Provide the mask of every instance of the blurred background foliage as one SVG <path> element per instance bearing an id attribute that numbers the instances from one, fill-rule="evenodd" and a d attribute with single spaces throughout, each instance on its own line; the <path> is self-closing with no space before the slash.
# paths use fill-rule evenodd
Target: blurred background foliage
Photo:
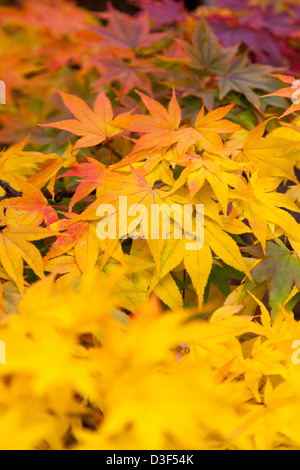
<path id="1" fill-rule="evenodd" d="M 106 10 L 108 2 L 107 0 L 81 0 L 76 3 L 81 6 L 88 9 L 95 11 L 102 11 Z M 118 9 L 125 12 L 129 13 L 133 13 L 138 10 L 127 1 L 121 0 L 113 0 L 109 3 L 111 3 Z M 201 0 L 185 0 L 184 2 L 187 9 L 193 10 L 202 4 L 209 3 Z M 15 0 L 0 0 L 0 5 L 15 5 L 19 2 Z"/>

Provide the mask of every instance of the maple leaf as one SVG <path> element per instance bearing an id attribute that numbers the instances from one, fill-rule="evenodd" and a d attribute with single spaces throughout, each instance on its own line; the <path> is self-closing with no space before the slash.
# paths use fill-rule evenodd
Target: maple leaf
<path id="1" fill-rule="evenodd" d="M 54 188 L 57 174 L 61 169 L 66 168 L 73 166 L 76 162 L 76 158 L 72 152 L 73 146 L 69 143 L 62 156 L 55 154 L 45 155 L 45 161 L 39 164 L 39 171 L 30 176 L 29 180 L 27 181 L 37 188 L 40 189 L 47 185 L 47 188 L 54 198 Z"/>
<path id="2" fill-rule="evenodd" d="M 291 85 L 290 87 L 282 88 L 278 90 L 273 93 L 266 95 L 265 94 L 266 97 L 271 96 L 277 96 L 284 97 L 292 99 L 295 94 L 296 94 L 298 98 L 299 94 L 299 92 L 297 95 L 297 90 L 299 89 L 299 85 L 297 80 L 294 77 L 290 76 L 277 74 L 273 74 L 272 76 L 279 79 L 280 80 L 285 83 Z M 297 100 L 279 117 L 282 118 L 292 113 L 296 112 L 300 110 L 300 103 L 298 103 L 298 99 Z"/>
<path id="3" fill-rule="evenodd" d="M 44 239 L 57 234 L 52 230 L 34 226 L 25 225 L 22 226 L 7 228 L 0 232 L 0 260 L 3 267 L 12 280 L 16 283 L 20 293 L 24 293 L 23 259 L 40 278 L 44 277 L 44 264 L 39 250 L 32 244 L 28 241 L 35 241 Z"/>
<path id="4" fill-rule="evenodd" d="M 173 143 L 177 143 L 177 148 L 179 155 L 186 153 L 193 145 L 197 144 L 205 150 L 218 154 L 222 153 L 223 147 L 223 142 L 220 133 L 231 133 L 238 130 L 240 126 L 233 123 L 228 120 L 222 118 L 227 115 L 234 106 L 233 104 L 219 108 L 205 115 L 204 106 L 203 106 L 196 119 L 194 126 L 181 129 L 174 133 Z"/>
<path id="5" fill-rule="evenodd" d="M 260 108 L 260 101 L 258 95 L 252 90 L 259 89 L 269 91 L 274 81 L 268 77 L 273 69 L 268 66 L 264 66 L 256 64 L 249 64 L 246 56 L 241 56 L 236 58 L 226 67 L 224 72 L 220 72 L 219 80 L 220 92 L 220 99 L 222 99 L 232 90 L 236 91 L 245 95 L 249 102 L 253 103 L 256 108 Z"/>
<path id="6" fill-rule="evenodd" d="M 209 237 L 208 232 L 204 232 L 204 248 L 195 252 L 186 252 L 187 239 L 183 238 L 178 240 L 171 238 L 165 241 L 161 252 L 159 268 L 156 273 L 155 277 L 153 278 L 151 286 L 159 279 L 163 278 L 166 274 L 174 269 L 181 263 L 185 256 L 189 259 L 193 259 L 194 272 L 199 276 L 204 269 L 210 273 L 213 264 L 208 261 L 212 260 L 212 256 L 206 255 L 206 250 L 209 249 L 207 241 Z M 237 234 L 244 233 L 248 231 L 247 227 L 240 221 L 236 221 L 222 220 L 219 214 L 219 210 L 215 202 L 210 199 L 210 195 L 206 189 L 191 201 L 189 201 L 187 192 L 185 188 L 181 188 L 173 197 L 175 201 L 181 204 L 190 202 L 200 204 L 204 204 L 205 208 L 205 214 L 204 231 L 210 227 L 212 231 L 215 231 L 215 241 L 219 238 L 220 244 L 216 249 L 222 258 L 221 251 L 222 237 L 224 243 L 228 242 L 232 247 L 232 241 L 234 246 L 233 251 L 236 253 L 236 246 L 232 239 L 223 231 Z M 204 289 L 208 280 L 202 276 L 202 281 L 203 291 L 197 288 L 199 284 L 195 284 L 199 298 L 199 302 L 202 302 Z M 235 258 L 231 258 L 229 263 L 235 263 L 239 258 L 240 268 L 243 264 L 243 260 L 237 253 Z M 221 228 L 223 232 L 218 232 L 218 229 L 211 226 L 212 220 L 216 222 Z M 201 266 L 194 261 L 197 259 L 196 252 L 201 260 Z M 228 259 L 228 254 L 223 255 Z M 205 266 L 203 266 L 203 260 L 205 260 Z M 221 233 L 224 235 L 220 236 Z"/>
<path id="7" fill-rule="evenodd" d="M 126 177 L 120 185 L 113 191 L 108 191 L 100 197 L 101 204 L 111 204 L 116 209 L 112 216 L 117 216 L 117 231 L 124 239 L 124 236 L 128 237 L 128 231 L 132 221 L 138 226 L 137 218 L 133 214 L 133 209 L 129 214 L 127 219 L 120 206 L 119 196 L 127 196 L 127 203 L 128 208 L 134 208 L 135 204 L 143 204 L 148 210 L 149 218 L 151 215 L 151 206 L 154 204 L 164 205 L 163 204 L 171 205 L 172 201 L 165 201 L 162 197 L 166 194 L 162 189 L 153 187 L 145 177 L 131 167 L 132 174 Z M 153 238 L 149 237 L 146 239 L 158 270 L 160 265 L 160 255 L 166 241 L 163 237 Z M 79 220 L 100 220 L 96 214 L 99 206 L 99 200 L 97 200 L 92 204 L 79 216 Z M 101 265 L 103 268 L 107 262 L 119 245 L 119 237 L 116 239 L 108 240 L 109 244 Z M 141 237 L 143 238 L 144 225 L 141 229 Z M 164 207 L 164 213 L 168 214 L 168 208 Z M 138 217 L 141 221 L 142 213 Z M 148 227 L 152 227 L 149 222 L 148 220 Z"/>
<path id="8" fill-rule="evenodd" d="M 95 159 L 90 157 L 85 157 L 88 161 L 84 163 L 77 164 L 70 170 L 62 175 L 61 174 L 61 178 L 73 176 L 83 179 L 78 186 L 74 195 L 71 200 L 69 209 L 72 210 L 73 206 L 79 201 L 83 199 L 93 192 L 97 187 L 110 183 L 110 186 L 117 185 L 118 183 L 118 178 L 112 173 L 111 169 L 99 162 Z"/>
<path id="9" fill-rule="evenodd" d="M 174 132 L 179 128 L 181 120 L 181 110 L 174 91 L 167 110 L 159 102 L 154 100 L 143 93 L 137 92 L 141 97 L 150 114 L 151 115 L 143 115 L 137 114 L 132 116 L 120 117 L 116 117 L 116 123 L 122 127 L 128 130 L 141 133 L 146 134 L 140 138 L 133 149 L 132 153 L 137 153 L 138 151 L 152 148 L 167 147 L 173 144 Z"/>
<path id="10" fill-rule="evenodd" d="M 0 209 L 3 215 L 3 219 L 10 226 L 30 225 L 35 226 L 39 226 L 44 222 L 48 226 L 57 221 L 58 217 L 57 213 L 48 203 L 46 199 L 38 188 L 27 182 L 17 179 L 18 184 L 23 194 L 22 197 L 18 197 L 6 199 L 0 203 Z"/>
<path id="11" fill-rule="evenodd" d="M 181 73 L 178 77 L 178 73 L 174 74 L 174 77 L 170 76 L 170 72 L 168 70 L 168 80 L 164 82 L 171 87 L 175 87 L 176 91 L 180 92 L 181 97 L 184 98 L 191 96 L 199 97 L 208 111 L 212 111 L 214 109 L 215 93 L 213 88 L 208 88 L 207 83 L 206 77 L 202 76 L 200 77 L 198 73 L 191 69 L 186 68 L 183 75 Z M 195 110 L 195 102 L 190 103 L 191 115 L 193 115 Z M 186 112 L 188 109 L 186 106 Z"/>
<path id="12" fill-rule="evenodd" d="M 51 158 L 51 155 L 47 156 L 39 152 L 29 151 L 24 150 L 29 140 L 29 135 L 23 140 L 15 144 L 4 150 L 0 154 L 0 178 L 6 181 L 12 187 L 18 190 L 20 189 L 16 178 L 24 180 L 36 173 L 39 165 Z"/>
<path id="13" fill-rule="evenodd" d="M 54 258 L 57 258 L 70 252 L 70 250 L 74 248 L 75 260 L 81 272 L 94 268 L 99 254 L 100 246 L 96 231 L 96 227 L 91 223 L 84 221 L 76 221 L 75 214 L 69 214 L 68 216 L 69 220 L 61 220 L 57 226 L 53 224 L 52 228 L 59 228 L 60 233 L 57 237 L 57 239 L 52 245 L 44 259 L 45 263 Z"/>
<path id="14" fill-rule="evenodd" d="M 58 292 L 63 292 L 71 285 L 76 281 L 78 281 L 82 275 L 82 272 L 79 268 L 74 256 L 70 255 L 66 255 L 51 259 L 45 262 L 45 272 L 56 272 L 59 276 L 55 283 L 55 286 Z"/>
<path id="15" fill-rule="evenodd" d="M 151 90 L 152 88 L 150 79 L 148 75 L 156 71 L 157 69 L 147 61 L 143 61 L 140 59 L 133 59 L 125 61 L 124 59 L 115 54 L 111 53 L 106 56 L 99 56 L 98 54 L 90 58 L 91 64 L 97 67 L 97 68 L 101 74 L 101 78 L 95 85 L 94 90 L 99 90 L 102 86 L 112 82 L 118 80 L 121 86 L 120 94 L 121 93 L 125 95 L 129 93 L 132 89 L 136 87 L 151 94 Z"/>
<path id="16" fill-rule="evenodd" d="M 159 282 L 186 257 L 187 261 L 187 268 L 195 285 L 199 299 L 199 305 L 202 305 L 204 291 L 213 263 L 212 255 L 208 256 L 207 253 L 213 252 L 231 266 L 240 271 L 248 272 L 242 256 L 236 243 L 215 221 L 206 217 L 205 226 L 205 241 L 206 249 L 196 251 L 190 254 L 185 254 L 185 237 L 179 240 L 175 239 L 173 222 L 170 226 L 170 239 L 166 239 L 161 236 L 157 239 L 149 235 L 145 240 L 155 261 L 156 271 L 151 283 L 150 290 L 154 290 Z M 116 212 L 112 215 L 116 217 L 117 229 L 119 233 L 128 236 L 128 225 L 132 220 L 133 214 L 129 213 L 128 221 L 121 220 L 124 215 L 120 212 L 119 195 L 126 196 L 128 207 L 133 207 L 136 203 L 141 203 L 148 208 L 147 216 L 150 216 L 152 204 L 165 205 L 162 213 L 167 215 L 169 207 L 180 198 L 181 204 L 190 202 L 181 195 L 176 194 L 171 197 L 159 188 L 153 188 L 141 174 L 132 169 L 132 178 L 127 178 L 125 187 L 120 191 L 105 194 L 101 198 L 101 203 L 113 204 Z M 95 220 L 99 201 L 96 201 L 78 218 L 82 220 Z M 101 267 L 106 264 L 118 246 L 119 240 L 109 240 L 109 246 L 101 262 Z M 242 223 L 238 228 L 233 228 L 233 233 L 241 233 L 249 231 Z M 205 200 L 199 196 L 199 200 L 195 198 L 192 202 L 201 204 Z M 141 214 L 134 221 L 135 225 L 141 222 Z M 141 239 L 144 235 L 144 224 L 141 228 Z M 201 286 L 197 280 L 201 274 Z M 203 263 L 205 259 L 205 266 L 200 267 L 199 263 Z M 174 213 L 174 223 L 177 218 Z M 200 261 L 195 264 L 196 258 Z M 210 213 L 208 204 L 207 212 Z M 220 217 L 217 212 L 216 218 Z M 148 224 L 150 228 L 151 219 Z M 204 269 L 207 276 L 204 276 Z"/>
<path id="17" fill-rule="evenodd" d="M 249 5 L 249 1 L 244 2 L 241 6 L 237 0 L 217 0 L 223 7 L 232 9 L 233 11 L 246 9 L 246 15 L 239 17 L 240 24 L 247 25 L 247 20 L 252 29 L 259 31 L 266 30 L 275 35 L 280 36 L 290 36 L 297 30 L 296 25 L 291 15 L 279 7 L 278 9 L 274 4 L 263 5 L 259 4 L 259 9 L 253 5 Z M 234 20 L 228 26 L 234 25 Z"/>
<path id="18" fill-rule="evenodd" d="M 256 173 L 250 179 L 249 184 L 253 194 L 252 198 L 241 194 L 237 195 L 233 189 L 230 196 L 236 197 L 239 201 L 234 202 L 235 207 L 244 214 L 244 217 L 248 219 L 250 225 L 253 232 L 262 245 L 264 252 L 266 247 L 266 240 L 268 236 L 268 227 L 274 228 L 274 225 L 280 227 L 284 233 L 288 236 L 291 242 L 300 238 L 300 228 L 295 219 L 287 210 L 297 213 L 300 212 L 297 206 L 287 195 L 275 192 L 279 184 L 278 178 L 265 178 L 259 179 Z"/>
<path id="19" fill-rule="evenodd" d="M 227 214 L 229 185 L 245 193 L 249 192 L 247 186 L 241 175 L 243 168 L 240 164 L 231 160 L 216 156 L 212 156 L 205 153 L 201 156 L 196 154 L 186 154 L 183 158 L 177 159 L 176 163 L 186 167 L 182 172 L 172 189 L 172 193 L 176 191 L 186 183 L 189 189 L 191 199 L 203 186 L 206 179 L 210 184 L 217 198 L 221 204 L 224 214 Z"/>
<path id="20" fill-rule="evenodd" d="M 270 303 L 273 315 L 275 315 L 281 304 L 282 306 L 290 294 L 295 284 L 300 291 L 300 260 L 297 255 L 293 253 L 277 238 L 276 243 L 267 242 L 266 247 L 266 257 L 257 264 L 251 272 L 252 277 L 254 282 L 258 283 L 262 283 L 266 281 L 270 281 Z"/>
<path id="21" fill-rule="evenodd" d="M 154 42 L 158 41 L 166 36 L 166 32 L 160 33 L 151 33 L 148 15 L 146 13 L 138 17 L 132 17 L 116 10 L 110 7 L 108 13 L 97 14 L 102 18 L 109 20 L 109 26 L 106 27 L 98 26 L 92 28 L 94 32 L 100 35 L 103 39 L 100 43 L 101 46 L 107 46 L 119 49 L 132 50 L 139 48 L 151 46 Z"/>
<path id="22" fill-rule="evenodd" d="M 227 264 L 232 267 L 242 272 L 248 272 L 247 268 L 238 246 L 234 240 L 226 233 L 226 229 L 224 226 L 224 231 L 216 222 L 211 220 L 208 217 L 205 223 L 205 238 L 212 251 L 221 259 Z M 237 231 L 234 230 L 235 234 L 236 232 L 243 233 L 247 231 L 246 227 L 241 226 Z M 229 227 L 227 229 L 230 233 Z"/>
<path id="23" fill-rule="evenodd" d="M 138 308 L 141 302 L 146 300 L 150 291 L 165 303 L 168 307 L 173 309 L 182 308 L 183 304 L 183 300 L 179 290 L 170 272 L 168 271 L 158 279 L 155 278 L 155 283 L 153 276 L 155 268 L 155 264 L 149 248 L 143 240 L 133 240 L 130 255 L 125 255 L 125 263 L 127 275 L 125 279 L 121 281 L 118 299 L 121 299 L 121 305 L 128 310 L 133 311 Z M 103 269 L 109 275 L 115 267 L 115 260 L 110 260 Z"/>
<path id="24" fill-rule="evenodd" d="M 283 54 L 281 50 L 282 44 L 279 39 L 272 34 L 264 25 L 261 17 L 257 11 L 253 11 L 248 14 L 234 17 L 234 19 L 229 15 L 226 17 L 217 15 L 213 15 L 209 22 L 213 30 L 225 48 L 236 47 L 242 42 L 247 45 L 250 50 L 254 52 L 259 62 L 266 63 L 270 65 L 279 66 L 282 62 Z"/>
<path id="25" fill-rule="evenodd" d="M 75 145 L 74 149 L 93 146 L 97 145 L 121 133 L 122 129 L 115 125 L 113 118 L 113 110 L 110 102 L 103 92 L 98 95 L 95 101 L 93 112 L 84 101 L 79 97 L 61 92 L 59 92 L 65 105 L 77 119 L 75 120 L 67 120 L 46 124 L 42 124 L 43 127 L 52 127 L 70 132 L 76 135 L 82 136 Z"/>
<path id="26" fill-rule="evenodd" d="M 192 45 L 186 42 L 183 42 L 183 46 L 188 54 L 192 59 L 191 66 L 196 68 L 208 70 L 211 72 L 217 73 L 221 73 L 237 52 L 237 46 L 226 49 L 222 47 L 218 39 L 206 21 L 203 18 L 198 24 L 194 32 Z"/>
<path id="27" fill-rule="evenodd" d="M 270 176 L 286 178 L 290 180 L 296 181 L 294 167 L 298 158 L 299 151 L 299 147 L 297 143 L 281 137 L 272 136 L 272 132 L 264 137 L 265 132 L 268 121 L 265 121 L 249 132 L 239 151 L 235 154 L 234 159 L 243 163 L 247 162 L 250 170 L 253 173 L 257 172 L 262 177 L 268 177 Z"/>
<path id="28" fill-rule="evenodd" d="M 298 31 L 297 25 L 292 16 L 288 11 L 278 11 L 274 5 L 270 4 L 263 8 L 256 11 L 256 15 L 258 11 L 261 18 L 260 25 L 268 30 L 275 35 L 281 37 L 288 37 L 294 36 L 294 33 Z"/>
<path id="29" fill-rule="evenodd" d="M 264 341 L 260 336 L 254 340 L 249 356 L 245 358 L 245 380 L 248 382 L 259 402 L 261 401 L 258 391 L 257 392 L 259 381 L 263 375 L 272 376 L 280 375 L 281 377 L 285 378 L 287 373 L 286 369 L 282 363 L 286 358 L 285 354 L 278 349 L 275 348 L 270 340 Z"/>

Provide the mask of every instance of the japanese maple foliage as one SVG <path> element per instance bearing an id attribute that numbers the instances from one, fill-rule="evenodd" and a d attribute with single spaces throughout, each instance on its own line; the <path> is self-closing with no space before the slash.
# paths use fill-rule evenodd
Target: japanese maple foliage
<path id="1" fill-rule="evenodd" d="M 273 2 L 218 0 L 218 6 L 204 6 L 189 14 L 181 3 L 172 0 L 132 1 L 140 9 L 134 17 L 110 7 L 100 14 L 88 12 L 69 1 L 56 2 L 25 0 L 17 7 L 0 8 L 0 79 L 7 83 L 7 104 L 0 109 L 0 340 L 5 342 L 7 354 L 6 366 L 0 355 L 0 449 L 212 449 L 298 449 L 300 445 L 299 347 L 300 261 L 300 132 L 298 70 L 300 12 L 295 2 L 284 0 Z M 168 237 L 146 237 L 140 215 L 130 213 L 124 223 L 124 195 L 129 206 L 150 209 L 153 204 L 161 204 L 163 217 L 175 206 L 190 208 L 191 221 L 195 227 L 197 205 L 204 205 L 204 234 L 200 248 L 188 250 L 189 233 L 176 237 L 176 213 L 171 218 Z M 113 238 L 100 236 L 99 224 L 106 216 L 99 214 L 98 207 L 114 208 L 120 236 Z M 128 225 L 138 221 L 139 236 L 131 237 Z"/>
<path id="2" fill-rule="evenodd" d="M 300 64 L 299 59 L 299 48 L 294 40 L 298 32 L 300 23 L 294 1 L 284 1 L 276 7 L 272 2 L 258 2 L 231 0 L 216 0 L 215 2 L 225 9 L 213 12 L 210 18 L 210 23 L 216 33 L 225 47 L 229 47 L 238 43 L 244 43 L 252 52 L 256 60 L 261 63 L 278 66 L 282 65 L 290 68 L 294 71 L 299 71 Z"/>

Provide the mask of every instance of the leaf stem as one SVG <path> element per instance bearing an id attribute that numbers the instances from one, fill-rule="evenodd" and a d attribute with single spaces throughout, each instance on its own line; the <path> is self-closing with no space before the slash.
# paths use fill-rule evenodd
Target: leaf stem
<path id="1" fill-rule="evenodd" d="M 68 211 L 69 211 L 69 208 L 63 206 L 59 206 L 53 205 L 50 207 L 57 209 L 62 209 Z M 72 211 L 72 212 L 78 214 L 76 215 L 80 215 L 81 213 L 77 211 L 73 210 Z"/>

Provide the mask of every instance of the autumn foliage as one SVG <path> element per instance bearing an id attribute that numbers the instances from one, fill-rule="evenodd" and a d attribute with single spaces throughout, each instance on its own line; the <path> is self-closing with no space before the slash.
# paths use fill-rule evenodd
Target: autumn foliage
<path id="1" fill-rule="evenodd" d="M 187 14 L 181 1 L 132 1 L 140 10 L 132 17 L 111 7 L 103 13 L 91 13 L 68 1 L 22 0 L 18 7 L 0 7 L 0 79 L 6 83 L 6 105 L 0 105 L 0 340 L 6 343 L 6 365 L 0 365 L 0 449 L 300 449 L 300 361 L 295 360 L 295 341 L 300 341 L 299 311 L 300 299 L 300 105 L 295 97 L 295 81 L 300 75 L 300 9 L 296 1 L 221 0 Z M 129 204 L 205 205 L 204 244 L 202 250 L 186 251 L 186 238 L 175 239 L 173 220 L 169 239 L 98 239 L 98 205 L 114 203 L 126 195 Z"/>

